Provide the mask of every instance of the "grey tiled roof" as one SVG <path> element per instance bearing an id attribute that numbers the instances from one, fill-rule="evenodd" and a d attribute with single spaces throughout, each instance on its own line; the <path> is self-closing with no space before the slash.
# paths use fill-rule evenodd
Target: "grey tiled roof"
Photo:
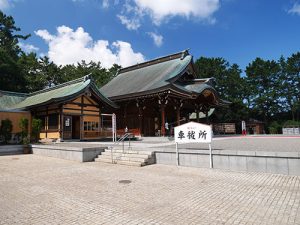
<path id="1" fill-rule="evenodd" d="M 128 69 L 126 68 L 120 71 L 118 75 L 111 81 L 100 89 L 107 97 L 112 98 L 118 96 L 130 95 L 131 94 L 137 95 L 140 93 L 144 93 L 148 91 L 155 90 L 162 88 L 170 84 L 170 80 L 184 72 L 187 67 L 192 61 L 192 56 L 190 55 L 180 56 L 184 53 L 179 53 L 166 57 L 150 61 L 133 67 Z"/>
<path id="2" fill-rule="evenodd" d="M 81 78 L 68 82 L 39 91 L 28 94 L 24 94 L 0 91 L 0 109 L 25 109 L 37 106 L 39 105 L 43 105 L 52 103 L 56 103 L 60 101 L 63 101 L 69 98 L 75 97 L 80 94 L 84 92 L 85 90 L 90 89 L 105 103 L 115 108 L 118 106 L 114 103 L 103 95 L 98 89 L 94 83 L 89 76 L 86 76 Z"/>

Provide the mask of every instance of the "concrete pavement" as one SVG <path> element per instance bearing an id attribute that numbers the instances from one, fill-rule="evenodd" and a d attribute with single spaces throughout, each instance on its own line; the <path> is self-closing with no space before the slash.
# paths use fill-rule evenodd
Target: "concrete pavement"
<path id="1" fill-rule="evenodd" d="M 216 170 L 159 165 L 155 165 L 139 168 L 91 162 L 87 163 L 81 163 L 64 160 L 33 155 L 0 156 L 0 224 L 159 224 L 261 224 L 265 225 L 300 224 L 300 177 L 260 173 L 232 172 Z"/>

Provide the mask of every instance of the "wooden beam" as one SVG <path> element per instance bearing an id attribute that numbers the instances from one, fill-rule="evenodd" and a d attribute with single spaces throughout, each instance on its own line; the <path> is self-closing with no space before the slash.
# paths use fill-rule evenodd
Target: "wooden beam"
<path id="1" fill-rule="evenodd" d="M 164 136 L 165 136 L 165 105 L 160 105 L 161 113 L 161 135 Z"/>
<path id="2" fill-rule="evenodd" d="M 139 113 L 138 117 L 139 119 L 139 123 L 140 135 L 143 136 L 143 123 L 142 125 L 143 119 L 143 111 L 141 106 L 139 106 L 138 109 Z"/>
<path id="3" fill-rule="evenodd" d="M 45 136 L 47 139 L 48 122 L 48 107 L 46 107 L 46 111 L 45 124 Z"/>
<path id="4" fill-rule="evenodd" d="M 64 106 L 62 104 L 60 111 L 60 137 L 62 142 L 64 138 L 64 117 L 63 110 Z"/>
<path id="5" fill-rule="evenodd" d="M 181 125 L 180 124 L 180 107 L 177 107 L 176 110 L 177 126 Z"/>
<path id="6" fill-rule="evenodd" d="M 84 139 L 84 118 L 83 114 L 84 110 L 83 107 L 84 101 L 84 97 L 85 96 L 81 95 L 81 108 L 80 123 L 80 140 Z"/>

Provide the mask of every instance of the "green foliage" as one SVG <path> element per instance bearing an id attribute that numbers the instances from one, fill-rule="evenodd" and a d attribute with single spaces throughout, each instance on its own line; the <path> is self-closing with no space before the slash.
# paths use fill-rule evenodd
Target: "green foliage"
<path id="1" fill-rule="evenodd" d="M 283 127 L 300 127 L 300 121 L 290 120 L 288 120 L 283 123 Z"/>
<path id="2" fill-rule="evenodd" d="M 30 36 L 28 35 L 25 36 L 15 33 L 20 31 L 20 28 L 16 27 L 14 19 L 10 16 L 6 16 L 1 10 L 0 12 L 0 90 L 18 91 L 22 91 L 25 83 L 24 77 L 22 75 L 21 71 L 22 69 L 18 66 L 17 62 L 19 56 L 22 52 L 18 45 L 19 39 L 25 40 Z"/>
<path id="3" fill-rule="evenodd" d="M 229 65 L 231 64 L 222 58 L 210 58 L 200 57 L 195 63 L 195 67 L 198 74 L 199 74 L 198 78 L 212 77 L 216 78 L 216 83 L 215 87 L 221 98 L 222 98 L 233 103 L 228 107 L 223 107 L 217 108 L 214 117 L 215 122 L 238 122 L 247 119 L 248 115 L 248 111 L 246 105 L 243 100 L 245 97 L 247 86 L 245 85 L 245 81 L 241 76 L 241 70 L 237 64 Z"/>
<path id="4" fill-rule="evenodd" d="M 42 128 L 42 120 L 40 119 L 33 118 L 32 121 L 32 136 L 35 142 L 38 142 L 39 139 L 39 135 Z"/>
<path id="5" fill-rule="evenodd" d="M 246 71 L 247 76 L 246 80 L 248 85 L 252 90 L 249 97 L 251 107 L 257 109 L 260 118 L 262 118 L 264 122 L 268 123 L 273 115 L 280 112 L 279 107 L 279 100 L 281 96 L 279 91 L 280 85 L 280 81 L 279 77 L 280 73 L 280 66 L 276 61 L 264 60 L 260 58 L 256 58 L 254 61 L 247 66 Z"/>
<path id="6" fill-rule="evenodd" d="M 67 65 L 61 68 L 61 77 L 63 77 L 64 81 L 62 82 L 64 82 L 78 78 L 82 77 L 86 75 L 91 74 L 91 75 L 95 82 L 98 87 L 100 87 L 104 85 L 110 81 L 114 77 L 117 72 L 117 70 L 121 68 L 119 65 L 114 64 L 110 69 L 106 69 L 102 67 L 100 62 L 96 63 L 91 61 L 92 62 L 87 63 L 84 61 L 81 62 L 76 65 Z"/>
<path id="7" fill-rule="evenodd" d="M 11 120 L 7 119 L 1 121 L 0 132 L 0 136 L 4 139 L 4 143 L 6 144 L 11 140 L 12 136 L 12 128 L 13 128 Z"/>
<path id="8" fill-rule="evenodd" d="M 282 126 L 276 121 L 272 122 L 269 126 L 269 133 L 272 134 L 280 134 L 282 130 Z"/>
<path id="9" fill-rule="evenodd" d="M 28 132 L 29 122 L 27 118 L 21 118 L 19 122 L 19 126 L 21 129 L 21 134 L 20 132 L 22 143 L 25 144 L 29 144 L 27 143 L 29 139 L 28 134 Z"/>

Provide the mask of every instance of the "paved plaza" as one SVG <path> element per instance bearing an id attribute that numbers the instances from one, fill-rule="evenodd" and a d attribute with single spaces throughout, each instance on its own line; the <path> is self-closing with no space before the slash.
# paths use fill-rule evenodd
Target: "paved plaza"
<path id="1" fill-rule="evenodd" d="M 98 163 L 94 162 L 82 163 L 33 155 L 0 156 L 0 224 L 159 224 L 270 224 L 274 225 L 293 224 L 300 224 L 300 177 L 260 173 L 232 172 L 217 170 L 158 165 L 153 165 L 140 168 Z"/>

